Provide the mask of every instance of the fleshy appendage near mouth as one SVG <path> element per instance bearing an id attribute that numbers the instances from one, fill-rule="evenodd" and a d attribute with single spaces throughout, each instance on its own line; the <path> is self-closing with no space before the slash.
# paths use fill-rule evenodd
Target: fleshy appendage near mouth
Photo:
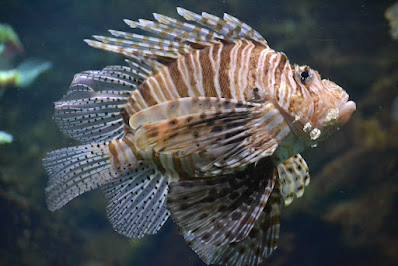
<path id="1" fill-rule="evenodd" d="M 351 117 L 353 113 L 356 109 L 356 105 L 355 102 L 351 101 L 348 101 L 340 107 L 338 121 L 339 126 L 343 126 L 344 125 L 348 122 Z"/>

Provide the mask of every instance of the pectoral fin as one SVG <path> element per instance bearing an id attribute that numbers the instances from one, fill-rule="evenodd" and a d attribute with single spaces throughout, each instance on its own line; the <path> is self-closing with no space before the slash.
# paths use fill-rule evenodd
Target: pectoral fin
<path id="1" fill-rule="evenodd" d="M 176 224 L 183 229 L 192 233 L 194 237 L 207 244 L 217 246 L 245 239 L 253 227 L 263 210 L 274 187 L 276 176 L 276 172 L 273 164 L 270 159 L 265 159 L 259 162 L 257 166 L 252 165 L 243 171 L 235 174 L 211 178 L 212 179 L 189 179 L 172 182 L 170 186 L 167 204 L 169 210 Z"/>
<path id="2" fill-rule="evenodd" d="M 257 161 L 262 158 L 272 155 L 278 145 L 278 138 L 280 132 L 286 128 L 283 117 L 275 106 L 269 102 L 261 104 L 214 98 L 185 98 L 157 105 L 142 111 L 131 117 L 130 125 L 135 131 L 137 149 L 145 150 L 151 149 L 159 153 L 170 153 L 179 158 L 199 155 L 200 159 L 195 166 L 198 175 L 212 175 L 219 174 L 221 169 L 229 169 L 246 166 Z"/>

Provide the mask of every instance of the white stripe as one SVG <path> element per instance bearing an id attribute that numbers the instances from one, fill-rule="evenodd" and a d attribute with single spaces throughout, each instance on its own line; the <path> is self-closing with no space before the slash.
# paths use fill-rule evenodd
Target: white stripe
<path id="1" fill-rule="evenodd" d="M 236 42 L 234 46 L 230 52 L 230 62 L 229 64 L 230 66 L 228 74 L 230 83 L 230 90 L 231 96 L 233 99 L 237 99 L 236 95 L 236 91 L 235 86 L 236 85 L 235 78 L 239 79 L 238 78 L 240 77 L 235 77 L 235 71 L 237 63 L 237 57 L 238 51 L 240 48 L 242 44 L 241 40 L 240 42 Z"/>
<path id="2" fill-rule="evenodd" d="M 216 61 L 214 60 L 213 56 L 213 52 L 214 46 L 212 46 L 210 47 L 208 55 L 211 63 L 214 74 L 213 80 L 214 86 L 214 88 L 217 94 L 217 97 L 221 98 L 222 95 L 221 90 L 219 83 L 219 74 L 220 58 L 221 50 L 223 49 L 223 45 L 221 43 L 217 54 Z"/>
<path id="3" fill-rule="evenodd" d="M 268 69 L 267 76 L 267 81 L 266 83 L 270 90 L 270 94 L 275 100 L 276 98 L 276 96 L 274 88 L 275 82 L 275 70 L 277 65 L 280 60 L 280 59 L 277 53 L 274 53 L 270 58 L 269 64 L 270 68 Z"/>
<path id="4" fill-rule="evenodd" d="M 264 77 L 266 73 L 264 72 L 265 70 L 265 64 L 268 64 L 268 62 L 266 62 L 266 58 L 268 53 L 274 52 L 273 50 L 267 47 L 261 51 L 258 61 L 258 65 L 256 71 L 256 87 L 261 88 L 264 90 L 268 90 L 268 88 L 265 88 L 264 85 Z"/>
<path id="5" fill-rule="evenodd" d="M 242 75 L 240 87 L 239 100 L 245 100 L 244 95 L 245 89 L 246 89 L 249 78 L 249 63 L 251 55 L 252 52 L 255 46 L 253 43 L 249 42 L 248 41 L 248 45 L 245 48 L 242 54 L 242 60 L 243 64 L 242 65 L 242 69 L 240 72 Z"/>
<path id="6" fill-rule="evenodd" d="M 173 95 L 168 84 L 165 79 L 164 74 L 164 72 L 162 71 L 160 71 L 159 74 L 160 77 L 164 85 L 164 86 L 163 90 L 167 91 L 170 96 L 171 99 L 176 99 L 175 95 Z"/>
<path id="7" fill-rule="evenodd" d="M 194 64 L 195 72 L 197 72 L 197 88 L 198 88 L 200 92 L 200 96 L 205 96 L 205 92 L 203 84 L 203 77 L 202 68 L 200 64 L 199 56 L 200 52 L 199 50 L 194 51 L 196 52 L 195 56 L 193 57 L 194 59 Z"/>
<path id="8" fill-rule="evenodd" d="M 151 81 L 155 80 L 152 78 L 154 77 L 149 77 L 151 78 L 148 78 L 146 83 L 148 87 L 149 88 L 153 98 L 155 99 L 157 103 L 159 103 L 163 102 L 158 96 L 162 95 L 161 94 L 156 92 L 154 88 L 154 87 L 151 83 Z M 164 99 L 164 95 L 161 96 L 163 96 Z"/>
<path id="9" fill-rule="evenodd" d="M 174 94 L 174 98 L 176 99 L 180 98 L 180 96 L 173 81 L 173 79 L 172 79 L 168 68 L 166 68 L 168 67 L 164 68 L 164 72 L 165 72 L 167 76 L 165 77 L 164 78 L 165 83 L 166 81 L 166 77 L 167 77 L 167 81 L 169 81 L 170 85 L 171 83 L 172 90 L 169 91 L 172 92 Z M 159 72 L 162 74 L 163 74 L 163 71 Z M 160 76 L 163 77 L 163 75 Z"/>
<path id="10" fill-rule="evenodd" d="M 192 95 L 191 87 L 189 81 L 189 75 L 187 67 L 185 61 L 185 57 L 180 57 L 177 61 L 177 63 L 178 69 L 184 82 L 186 87 L 187 87 L 188 91 L 188 95 L 192 97 L 196 96 L 194 95 Z"/>
<path id="11" fill-rule="evenodd" d="M 147 108 L 148 106 L 146 102 L 143 98 L 139 90 L 135 90 L 137 91 L 134 91 L 131 97 L 132 97 L 137 104 L 138 107 L 139 105 L 140 110 Z M 139 97 L 136 97 L 137 96 Z"/>

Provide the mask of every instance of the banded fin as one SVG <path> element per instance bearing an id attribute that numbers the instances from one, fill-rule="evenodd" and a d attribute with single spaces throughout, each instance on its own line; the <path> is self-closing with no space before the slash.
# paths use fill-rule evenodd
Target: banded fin
<path id="1" fill-rule="evenodd" d="M 167 220 L 169 213 L 166 207 L 166 200 L 169 182 L 171 178 L 168 175 L 164 176 L 157 170 L 155 166 L 142 164 L 132 171 L 123 174 L 114 179 L 101 187 L 109 203 L 107 210 L 109 219 L 113 225 L 115 231 L 128 237 L 140 238 L 147 234 L 155 234 Z"/>
<path id="2" fill-rule="evenodd" d="M 43 159 L 43 164 L 49 176 L 48 184 L 45 190 L 48 208 L 52 211 L 59 209 L 69 201 L 85 192 L 90 191 L 104 184 L 112 179 L 114 173 L 112 172 L 109 153 L 106 142 L 101 144 L 94 144 L 71 147 L 61 149 L 48 153 L 46 158 Z"/>
<path id="3" fill-rule="evenodd" d="M 183 38 L 192 43 L 204 45 L 206 46 L 214 44 L 220 42 L 218 41 L 224 38 L 220 35 L 207 29 L 195 26 L 195 25 L 184 22 L 179 21 L 173 18 L 168 17 L 164 15 L 154 13 L 153 15 L 158 22 L 168 26 L 180 29 L 184 31 Z M 180 39 L 180 41 L 184 41 L 184 39 Z"/>
<path id="4" fill-rule="evenodd" d="M 238 19 L 228 14 L 224 13 L 224 19 L 220 19 L 219 17 L 203 12 L 201 16 L 191 11 L 184 9 L 180 7 L 177 7 L 177 11 L 179 15 L 183 16 L 187 20 L 194 21 L 199 24 L 210 29 L 223 36 L 223 39 L 230 40 L 232 41 L 245 39 L 254 41 L 263 45 L 266 47 L 268 46 L 264 38 L 256 31 L 246 24 L 242 22 Z"/>
<path id="5" fill-rule="evenodd" d="M 155 121 L 159 112 L 148 112 L 157 108 L 140 111 L 140 117 L 133 116 L 130 121 L 133 128 L 138 128 L 135 133 L 137 148 L 141 150 L 153 149 L 155 152 L 173 154 L 178 158 L 199 156 L 200 160 L 195 161 L 195 176 L 215 175 L 230 169 L 242 167 L 255 162 L 262 158 L 272 155 L 279 143 L 278 137 L 284 134 L 278 134 L 289 127 L 284 124 L 284 119 L 278 110 L 272 103 L 254 104 L 246 102 L 235 103 L 236 109 L 233 102 L 221 99 L 220 102 L 231 103 L 231 109 L 229 107 L 192 114 L 179 116 L 171 119 L 164 119 L 157 122 L 149 123 L 139 126 L 146 121 Z M 204 102 L 204 98 L 198 100 L 192 97 L 192 103 L 182 101 L 184 110 L 195 110 L 194 101 Z M 158 107 L 158 111 L 167 109 L 167 102 L 163 105 Z M 179 115 L 179 111 L 174 111 L 175 115 Z M 198 111 L 200 112 L 203 108 L 199 106 Z M 177 103 L 173 100 L 170 104 Z M 166 116 L 161 114 L 160 118 Z"/>
<path id="6" fill-rule="evenodd" d="M 279 189 L 278 189 L 276 184 L 269 198 L 266 205 L 251 231 L 246 238 L 238 242 L 228 243 L 221 246 L 217 246 L 206 244 L 194 237 L 192 233 L 181 228 L 179 228 L 180 233 L 184 236 L 185 240 L 206 264 L 242 265 L 254 266 L 259 264 L 265 259 L 270 256 L 277 247 L 279 239 L 280 223 L 280 216 L 281 202 Z"/>
<path id="7" fill-rule="evenodd" d="M 126 51 L 125 47 L 121 47 L 116 45 L 105 44 L 101 42 L 93 40 L 87 39 L 83 40 L 90 46 L 94 48 L 100 49 L 111 52 L 123 55 L 131 59 L 130 62 L 139 62 L 141 63 L 146 62 L 146 65 L 148 65 L 151 67 L 147 67 L 154 73 L 156 73 L 163 65 L 163 60 L 161 60 L 165 58 L 159 58 L 152 54 L 147 52 L 144 52 L 140 50 L 135 50 L 134 52 L 130 51 Z M 164 61 L 167 62 L 168 60 Z"/>
<path id="8" fill-rule="evenodd" d="M 284 200 L 286 206 L 290 205 L 294 198 L 294 194 L 298 198 L 302 197 L 304 191 L 304 187 L 308 185 L 310 181 L 309 173 L 309 169 L 305 161 L 300 154 L 298 154 L 281 163 L 277 167 L 279 177 L 278 182 L 281 189 L 281 195 L 283 196 Z"/>
<path id="9" fill-rule="evenodd" d="M 177 7 L 177 13 L 189 21 L 193 21 L 203 26 L 202 27 L 162 15 L 154 13 L 154 17 L 157 22 L 143 19 L 136 21 L 125 19 L 124 22 L 132 28 L 137 28 L 151 33 L 159 37 L 150 37 L 133 33 L 128 33 L 121 31 L 110 30 L 110 33 L 116 37 L 93 36 L 98 41 L 90 40 L 84 40 L 92 47 L 120 54 L 133 59 L 133 61 L 140 60 L 145 60 L 154 64 L 158 63 L 165 64 L 172 62 L 177 58 L 192 52 L 195 49 L 202 49 L 220 42 L 220 41 L 229 42 L 244 40 L 248 40 L 267 47 L 267 43 L 259 33 L 246 24 L 231 15 L 224 14 L 224 19 L 203 12 L 201 16 L 185 9 Z"/>
<path id="10" fill-rule="evenodd" d="M 208 46 L 219 41 L 214 39 L 222 37 L 206 29 L 200 28 L 195 26 L 191 24 L 180 22 L 171 18 L 158 14 L 154 14 L 155 18 L 160 21 L 165 22 L 165 24 L 143 19 L 139 19 L 138 22 L 133 21 L 125 19 L 124 22 L 132 28 L 138 28 L 149 32 L 159 36 L 163 38 L 184 43 L 184 42 L 188 42 L 203 46 Z"/>
<path id="11" fill-rule="evenodd" d="M 173 219 L 178 226 L 192 233 L 194 237 L 206 244 L 218 246 L 233 242 L 240 241 L 246 238 L 256 222 L 262 211 L 274 186 L 275 180 L 275 170 L 271 159 L 265 159 L 256 166 L 251 165 L 243 172 L 239 172 L 232 175 L 222 176 L 206 179 L 182 179 L 176 182 L 171 182 L 168 199 L 168 207 Z"/>
<path id="12" fill-rule="evenodd" d="M 150 54 L 155 56 L 159 56 L 171 58 L 176 58 L 182 55 L 189 53 L 192 49 L 188 46 L 184 46 L 176 47 L 168 46 L 163 42 L 159 42 L 159 44 L 149 44 L 141 43 L 129 40 L 126 40 L 115 38 L 100 36 L 94 35 L 96 36 L 92 36 L 99 41 L 104 45 L 118 47 L 121 51 L 132 54 L 137 53 Z"/>

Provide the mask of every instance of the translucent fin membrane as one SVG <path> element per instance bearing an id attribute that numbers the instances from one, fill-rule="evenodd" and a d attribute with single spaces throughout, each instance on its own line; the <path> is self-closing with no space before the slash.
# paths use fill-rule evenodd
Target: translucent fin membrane
<path id="1" fill-rule="evenodd" d="M 250 40 L 257 42 L 267 47 L 267 43 L 263 37 L 256 31 L 246 24 L 242 22 L 238 19 L 228 14 L 224 14 L 224 19 L 221 19 L 213 15 L 204 12 L 200 15 L 185 9 L 178 7 L 177 12 L 186 19 L 193 21 L 210 29 L 222 36 L 223 36 L 223 39 L 234 41 L 243 39 Z"/>
<path id="2" fill-rule="evenodd" d="M 144 59 L 150 62 L 166 63 L 174 60 L 179 57 L 190 53 L 195 49 L 199 49 L 213 45 L 221 41 L 234 41 L 245 40 L 252 41 L 267 47 L 267 43 L 259 33 L 246 24 L 231 15 L 225 14 L 223 19 L 207 13 L 197 14 L 182 8 L 177 8 L 177 13 L 189 21 L 193 21 L 200 25 L 200 26 L 177 20 L 161 14 L 154 13 L 155 21 L 140 19 L 136 21 L 125 19 L 124 22 L 132 28 L 137 28 L 151 33 L 157 37 L 153 37 L 120 31 L 110 30 L 110 33 L 117 38 L 98 36 L 92 36 L 98 41 L 89 40 L 85 40 L 90 46 L 101 49 L 121 54 L 127 57 L 133 58 L 133 62 L 137 59 Z"/>
<path id="3" fill-rule="evenodd" d="M 252 165 L 247 168 L 244 173 L 240 173 L 206 179 L 191 179 L 181 180 L 171 183 L 168 200 L 168 205 L 174 221 L 181 227 L 188 231 L 191 231 L 194 236 L 205 244 L 218 246 L 233 242 L 241 241 L 247 237 L 261 213 L 273 189 L 275 182 L 275 175 L 271 160 L 264 160 L 259 169 Z"/>
<path id="4" fill-rule="evenodd" d="M 62 132 L 71 137 L 84 143 L 88 143 L 102 141 L 107 141 L 120 138 L 124 135 L 123 128 L 123 119 L 120 113 L 123 109 L 129 95 L 131 95 L 127 92 L 117 91 L 108 91 L 96 92 L 84 85 L 72 85 L 68 94 L 62 99 L 55 103 L 55 110 L 54 119 Z"/>
<path id="5" fill-rule="evenodd" d="M 284 199 L 286 206 L 291 204 L 294 198 L 294 194 L 298 198 L 302 197 L 304 191 L 304 187 L 308 185 L 310 181 L 309 173 L 309 169 L 305 161 L 300 154 L 295 155 L 297 156 L 292 157 L 284 162 L 279 164 L 277 170 L 278 168 L 279 179 L 278 179 L 281 189 L 281 193 Z"/>
<path id="6" fill-rule="evenodd" d="M 98 144 L 84 145 L 60 149 L 47 154 L 47 157 L 43 160 L 43 164 L 49 176 L 49 181 L 46 190 L 46 196 L 48 207 L 51 211 L 57 210 L 74 198 L 88 191 L 92 190 L 112 179 L 110 159 L 107 149 L 107 143 L 102 144 Z"/>
<path id="7" fill-rule="evenodd" d="M 272 192 L 264 208 L 247 237 L 240 241 L 233 242 L 222 245 L 214 245 L 205 243 L 195 236 L 193 232 L 184 228 L 179 227 L 180 232 L 191 247 L 201 258 L 206 264 L 229 265 L 245 265 L 252 266 L 259 265 L 265 258 L 269 257 L 278 246 L 280 226 L 280 213 L 281 205 L 280 192 L 277 184 L 275 184 Z"/>
<path id="8" fill-rule="evenodd" d="M 109 202 L 107 210 L 109 219 L 112 223 L 115 230 L 120 233 L 129 237 L 141 238 L 145 234 L 155 234 L 168 218 L 169 214 L 166 208 L 166 199 L 168 187 L 170 180 L 170 176 L 164 176 L 153 166 L 143 164 L 134 170 L 122 175 L 108 183 L 102 187 L 104 193 Z"/>

